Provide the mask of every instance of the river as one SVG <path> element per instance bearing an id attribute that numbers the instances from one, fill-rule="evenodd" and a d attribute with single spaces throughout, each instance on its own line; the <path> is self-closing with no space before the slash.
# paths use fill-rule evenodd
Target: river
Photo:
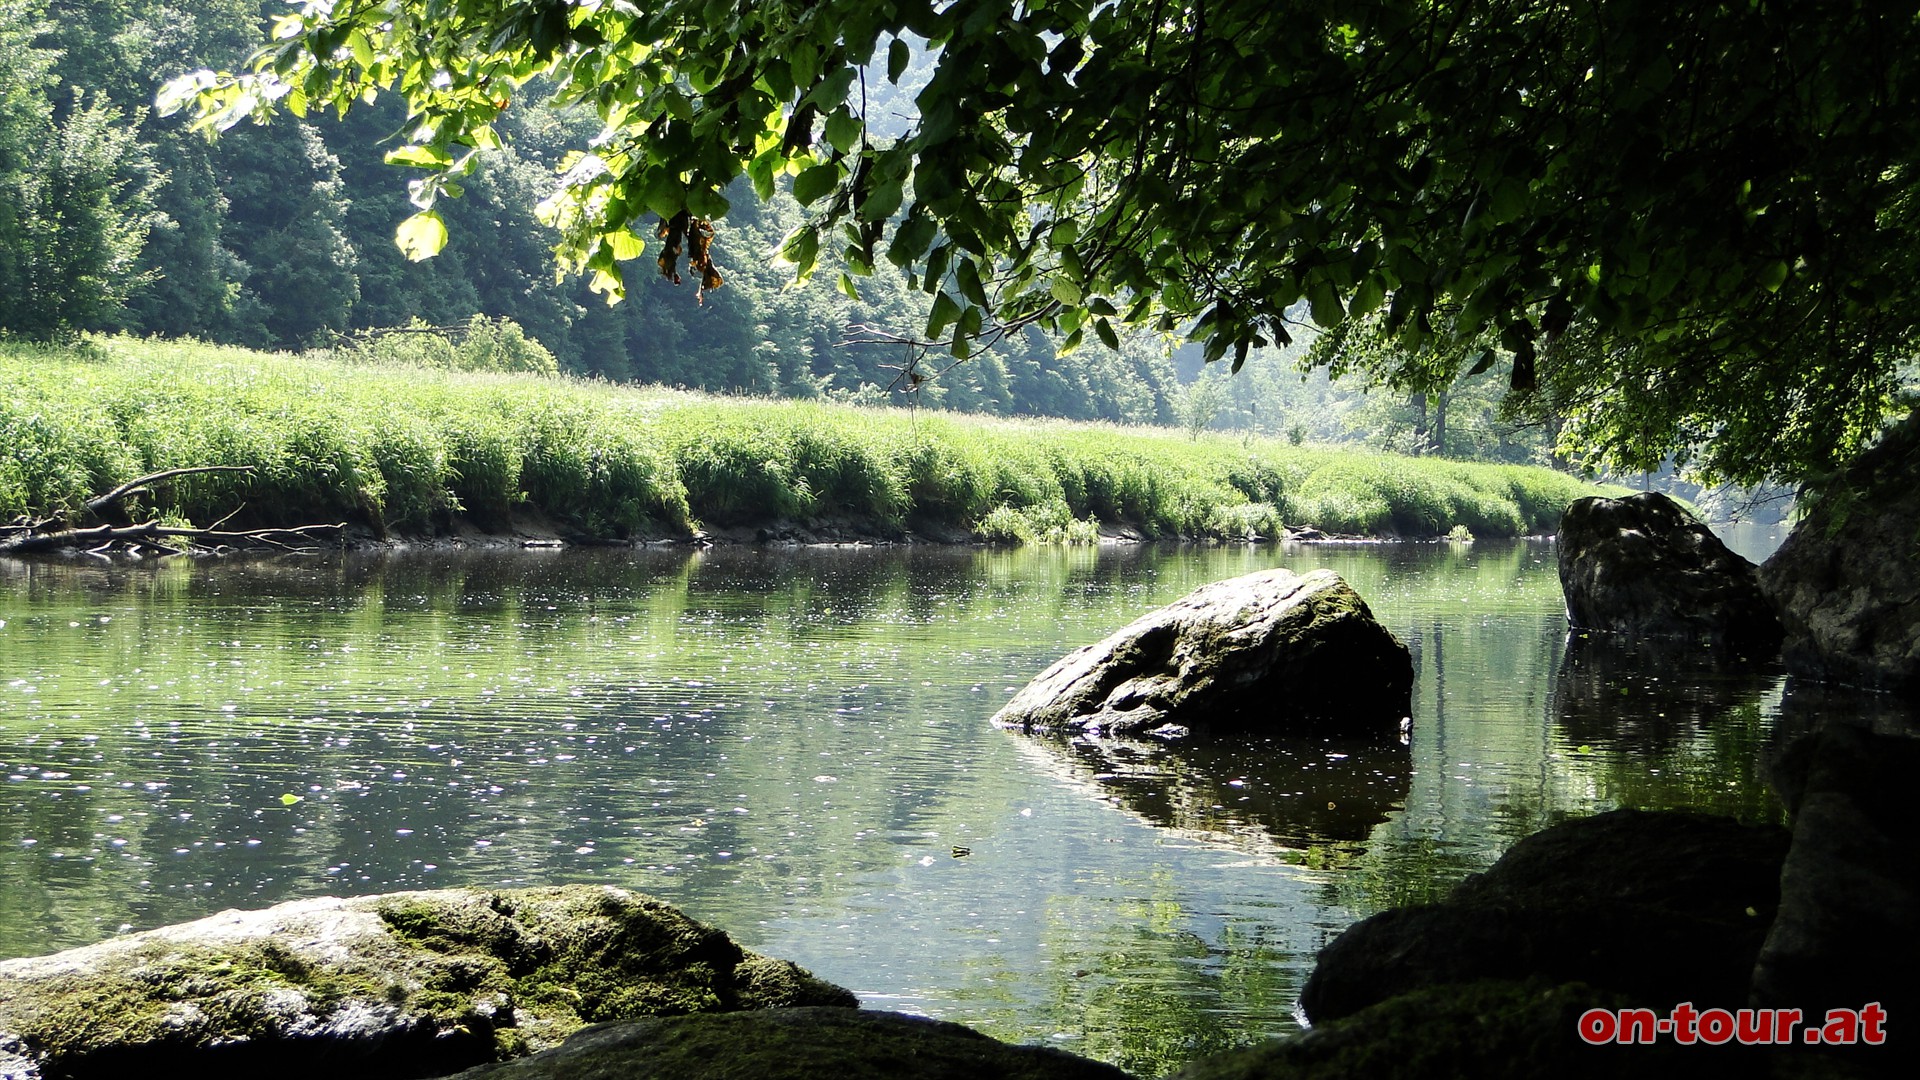
<path id="1" fill-rule="evenodd" d="M 1780 675 L 1681 663 L 1567 637 L 1549 542 L 1295 547 L 441 552 L 153 565 L 0 562 L 0 957 L 42 953 L 132 930 L 305 896 L 456 886 L 605 882 L 649 893 L 859 993 L 867 1004 L 954 1019 L 1010 1041 L 1045 1042 L 1152 1076 L 1207 1052 L 1299 1029 L 1293 1004 L 1318 948 L 1355 919 L 1398 903 L 1434 898 L 1530 830 L 1618 806 L 1693 807 L 1759 820 L 1780 816 L 1760 777 L 1780 702 Z M 1418 674 L 1411 748 L 1396 751 L 1321 739 L 1183 746 L 1040 741 L 993 729 L 986 720 L 1024 681 L 1058 656 L 1203 583 L 1276 565 L 1335 568 L 1412 649 Z M 1762 556 L 1776 538 L 1750 532 L 1735 545 Z"/>

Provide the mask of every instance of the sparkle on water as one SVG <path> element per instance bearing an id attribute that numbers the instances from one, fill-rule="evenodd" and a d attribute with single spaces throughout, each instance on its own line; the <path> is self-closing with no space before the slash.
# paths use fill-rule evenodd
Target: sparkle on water
<path id="1" fill-rule="evenodd" d="M 1757 819 L 1777 815 L 1757 776 L 1779 703 L 1777 676 L 1672 668 L 1567 636 L 1548 543 L 1297 548 L 425 553 L 339 559 L 125 566 L 0 562 L 0 957 L 80 945 L 119 932 L 306 896 L 454 886 L 605 882 L 654 894 L 886 1007 L 962 1021 L 1006 1040 L 1053 1043 L 1151 1075 L 1204 1053 L 1295 1030 L 1294 1002 L 1317 949 L 1356 918 L 1395 904 L 1434 897 L 1520 836 L 1558 818 L 1622 806 L 1693 806 Z M 1026 739 L 985 723 L 1018 686 L 1055 658 L 1206 582 L 1276 565 L 1337 569 L 1414 652 L 1418 673 L 1410 748 L 1291 738 L 1179 744 Z"/>

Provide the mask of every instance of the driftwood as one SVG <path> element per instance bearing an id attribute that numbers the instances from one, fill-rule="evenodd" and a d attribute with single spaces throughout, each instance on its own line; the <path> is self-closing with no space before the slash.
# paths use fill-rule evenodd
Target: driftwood
<path id="1" fill-rule="evenodd" d="M 137 523 L 109 521 L 100 524 L 80 523 L 61 517 L 32 520 L 22 518 L 0 527 L 0 556 L 78 550 L 103 557 L 116 552 L 133 555 L 169 555 L 214 553 L 226 550 L 260 548 L 288 551 L 311 549 L 317 533 L 344 528 L 345 523 L 304 525 L 297 527 L 229 530 L 222 527 L 237 513 L 237 509 L 207 527 L 162 524 L 158 519 Z M 199 466 L 165 470 L 132 479 L 85 503 L 83 521 L 89 522 L 118 512 L 125 501 L 137 495 L 150 493 L 153 487 L 187 475 L 221 472 L 253 473 L 255 466 Z"/>

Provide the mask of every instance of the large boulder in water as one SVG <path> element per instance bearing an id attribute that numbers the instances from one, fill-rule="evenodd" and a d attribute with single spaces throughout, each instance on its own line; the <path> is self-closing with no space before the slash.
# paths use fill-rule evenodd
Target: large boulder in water
<path id="1" fill-rule="evenodd" d="M 1666 495 L 1643 492 L 1620 500 L 1593 496 L 1575 501 L 1563 515 L 1558 538 L 1558 565 L 1569 621 L 1578 628 L 1729 643 L 1751 653 L 1770 653 L 1779 642 L 1779 623 L 1759 586 L 1754 564 L 1727 549 L 1709 528 Z"/>
<path id="2" fill-rule="evenodd" d="M 1760 572 L 1760 582 L 1778 611 L 1785 628 L 1783 658 L 1793 674 L 1920 698 L 1920 413 L 1890 431 L 1805 506 L 1806 514 Z"/>
<path id="3" fill-rule="evenodd" d="M 744 950 L 723 932 L 648 898 L 610 887 L 568 886 L 494 891 L 460 890 L 301 900 L 250 913 L 234 911 L 43 957 L 0 961 L 0 1075 L 12 1080 L 156 1075 L 389 1078 L 434 1076 L 551 1047 L 587 1023 L 655 1015 L 795 1005 L 857 1006 L 855 996 L 794 966 Z"/>
<path id="4" fill-rule="evenodd" d="M 1102 641 L 1070 653 L 1038 676 L 993 717 L 993 723 L 1029 732 L 1102 731 L 1114 734 L 1147 733 L 1169 727 L 1210 731 L 1243 730 L 1266 734 L 1316 730 L 1392 739 L 1409 713 L 1413 670 L 1409 650 L 1374 618 L 1364 601 L 1331 570 L 1319 570 L 1303 575 L 1275 568 L 1207 585 L 1166 607 L 1145 615 Z"/>

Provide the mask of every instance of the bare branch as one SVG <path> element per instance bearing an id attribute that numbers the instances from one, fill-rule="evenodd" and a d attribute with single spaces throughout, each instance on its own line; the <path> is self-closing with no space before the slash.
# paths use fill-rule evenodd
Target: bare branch
<path id="1" fill-rule="evenodd" d="M 86 505 L 86 510 L 92 514 L 97 514 L 102 510 L 134 494 L 146 491 L 150 486 L 166 482 L 183 475 L 223 472 L 253 473 L 257 469 L 251 465 L 212 465 L 169 469 L 130 480 L 91 500 Z"/>
<path id="2" fill-rule="evenodd" d="M 98 553 L 116 543 L 176 553 L 165 541 L 169 538 L 296 550 L 286 539 L 312 540 L 314 532 L 343 529 L 346 523 L 305 525 L 296 527 L 249 530 L 227 530 L 170 525 L 150 521 L 132 526 L 104 525 L 42 533 L 28 533 L 0 540 L 0 555 L 79 549 Z M 192 545 L 192 549 L 203 549 L 202 545 Z"/>

